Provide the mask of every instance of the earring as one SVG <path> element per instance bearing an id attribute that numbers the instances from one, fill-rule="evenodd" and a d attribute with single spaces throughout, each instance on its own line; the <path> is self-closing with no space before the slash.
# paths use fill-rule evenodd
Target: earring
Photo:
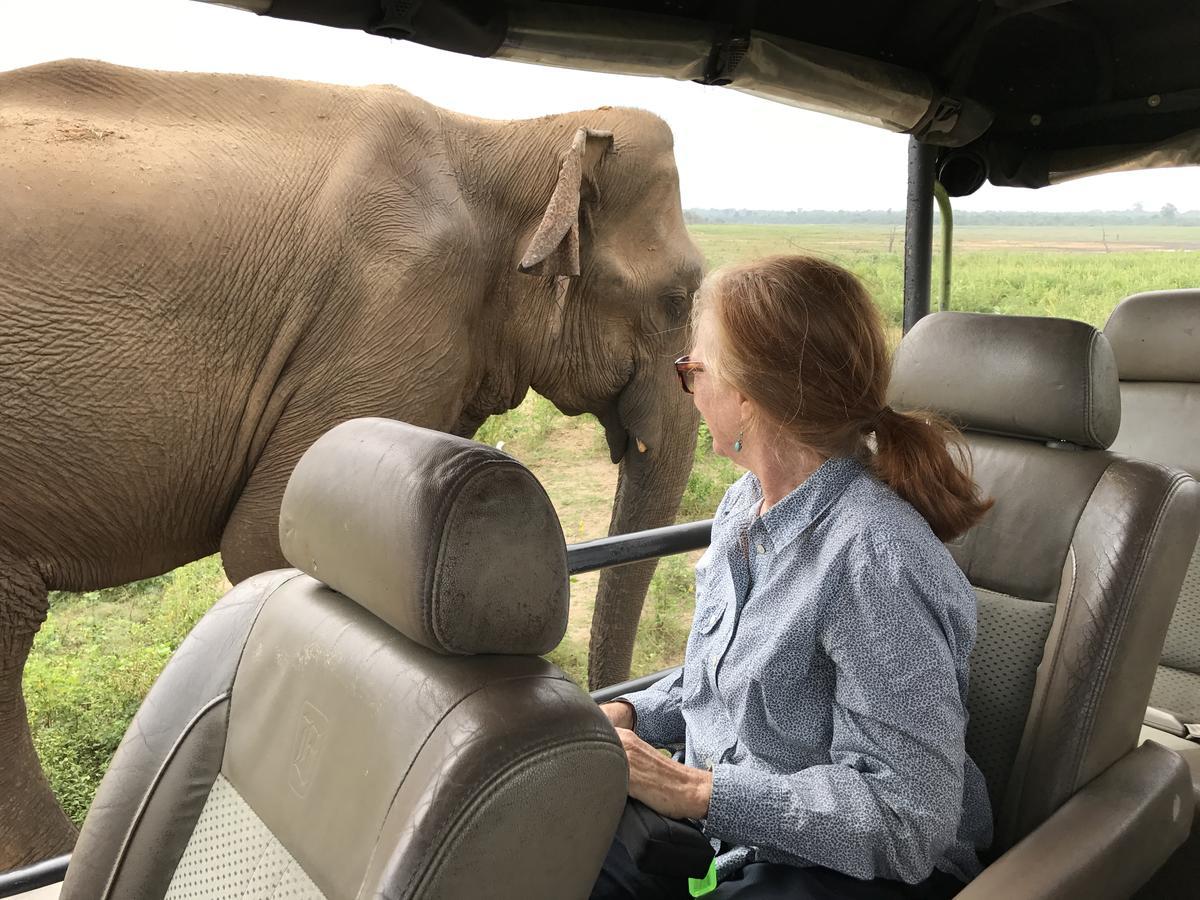
<path id="1" fill-rule="evenodd" d="M 733 445 L 733 450 L 740 453 L 743 448 L 743 442 L 744 430 L 740 430 L 738 437 L 735 441 Z"/>

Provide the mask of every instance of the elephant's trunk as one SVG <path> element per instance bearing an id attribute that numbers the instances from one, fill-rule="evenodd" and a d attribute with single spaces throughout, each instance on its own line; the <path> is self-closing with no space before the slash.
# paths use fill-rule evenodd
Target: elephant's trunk
<path id="1" fill-rule="evenodd" d="M 610 536 L 673 524 L 693 463 L 698 417 L 690 400 L 673 384 L 673 390 L 656 392 L 658 397 L 668 396 L 669 403 L 656 405 L 660 413 L 652 428 L 641 428 L 626 419 L 627 445 L 621 463 L 609 532 Z M 593 691 L 628 678 L 639 617 L 656 561 L 605 569 L 601 574 L 591 628 L 588 671 L 589 686 Z M 638 404 L 632 398 L 622 397 L 622 408 L 636 408 Z M 653 441 L 642 441 L 642 434 L 653 432 Z"/>

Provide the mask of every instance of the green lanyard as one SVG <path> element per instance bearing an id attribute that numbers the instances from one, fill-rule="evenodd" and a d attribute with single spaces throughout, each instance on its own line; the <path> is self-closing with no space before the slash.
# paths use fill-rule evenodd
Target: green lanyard
<path id="1" fill-rule="evenodd" d="M 690 895 L 694 898 L 701 897 L 715 890 L 717 884 L 716 863 L 715 858 L 710 864 L 709 870 L 702 879 L 688 878 L 688 887 Z"/>

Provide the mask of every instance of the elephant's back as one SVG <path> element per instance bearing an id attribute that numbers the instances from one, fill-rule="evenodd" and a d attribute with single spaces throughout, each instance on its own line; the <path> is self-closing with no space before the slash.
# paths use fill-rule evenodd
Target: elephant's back
<path id="1" fill-rule="evenodd" d="M 212 550 L 277 417 L 303 400 L 294 396 L 306 354 L 318 353 L 332 326 L 321 305 L 358 282 L 347 261 L 364 252 L 346 234 L 361 218 L 351 206 L 386 168 L 396 129 L 429 137 L 441 126 L 432 107 L 391 88 L 355 89 L 251 77 L 150 72 L 88 62 L 61 62 L 0 74 L 0 276 L 0 471 L 8 481 L 0 495 L 0 545 L 44 559 L 101 561 L 121 569 L 66 571 L 55 587 L 82 589 L 153 574 Z M 442 141 L 421 140 L 422 164 L 404 163 L 406 183 L 383 185 L 396 198 L 429 195 L 434 171 L 442 193 L 454 191 L 433 151 Z"/>
<path id="2" fill-rule="evenodd" d="M 366 100 L 378 89 L 345 86 L 253 75 L 162 71 L 129 67 L 93 60 L 67 59 L 0 72 L 0 109 L 8 119 L 15 110 L 90 118 L 148 126 L 243 128 L 247 126 L 258 132 L 277 132 L 294 139 L 296 126 L 313 124 L 309 117 L 335 117 Z M 399 89 L 387 88 L 390 93 L 404 97 L 415 113 L 431 106 Z"/>
<path id="3" fill-rule="evenodd" d="M 394 89 L 352 88 L 249 76 L 158 72 L 87 61 L 63 61 L 0 73 L 0 233 L 0 276 L 14 276 L 19 285 L 23 272 L 42 270 L 37 292 L 53 301 L 55 283 L 69 283 L 72 298 L 82 282 L 140 286 L 141 296 L 179 297 L 178 282 L 255 283 L 259 288 L 287 269 L 299 252 L 311 261 L 334 244 L 325 237 L 335 232 L 348 184 L 389 137 L 382 133 L 397 123 L 428 138 L 438 126 L 432 106 Z M 380 116 L 381 99 L 401 116 Z M 156 290 L 158 277 L 168 290 Z"/>
<path id="4" fill-rule="evenodd" d="M 66 61 L 0 74 L 0 283 L 0 468 L 6 483 L 0 495 L 0 542 L 48 559 L 111 560 L 120 572 L 63 572 L 65 588 L 142 577 L 212 550 L 244 475 L 259 418 L 275 392 L 273 359 L 287 354 L 278 336 L 296 332 L 306 312 L 298 298 L 310 296 L 336 253 L 336 243 L 322 241 L 327 170 L 345 149 L 329 120 L 355 116 L 361 105 L 352 91 L 263 79 L 145 72 L 96 63 Z"/>
<path id="5" fill-rule="evenodd" d="M 0 186 L 18 205 L 0 215 L 17 216 L 46 230 L 60 221 L 79 237 L 77 217 L 100 211 L 110 223 L 114 218 L 150 222 L 161 232 L 163 228 L 201 233 L 223 209 L 236 208 L 242 223 L 254 217 L 245 213 L 274 214 L 276 207 L 308 199 L 348 142 L 346 136 L 363 116 L 365 94 L 361 90 L 246 76 L 158 72 L 87 61 L 63 61 L 0 74 Z"/>

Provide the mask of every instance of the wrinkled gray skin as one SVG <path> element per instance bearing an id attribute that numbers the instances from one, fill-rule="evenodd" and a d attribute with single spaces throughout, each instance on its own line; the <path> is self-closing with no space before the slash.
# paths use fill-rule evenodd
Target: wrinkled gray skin
<path id="1" fill-rule="evenodd" d="M 95 63 L 61 62 L 0 74 L 0 665 L 0 871 L 69 849 L 75 834 L 50 792 L 32 748 L 20 689 L 23 664 L 47 609 L 47 590 L 94 590 L 158 574 L 219 550 L 231 581 L 286 564 L 278 549 L 277 514 L 284 485 L 301 452 L 330 426 L 353 417 L 375 414 L 468 436 L 490 415 L 512 409 L 532 386 L 568 414 L 595 413 L 621 470 L 610 530 L 616 533 L 667 524 L 674 517 L 690 466 L 697 417 L 674 379 L 671 356 L 686 351 L 690 301 L 701 275 L 701 257 L 683 227 L 670 129 L 648 112 L 609 108 L 516 122 L 485 121 L 443 111 L 392 87 L 354 89 L 245 77 L 151 73 Z M 627 674 L 633 636 L 652 565 L 609 572 L 602 581 L 593 630 L 593 687 Z"/>

